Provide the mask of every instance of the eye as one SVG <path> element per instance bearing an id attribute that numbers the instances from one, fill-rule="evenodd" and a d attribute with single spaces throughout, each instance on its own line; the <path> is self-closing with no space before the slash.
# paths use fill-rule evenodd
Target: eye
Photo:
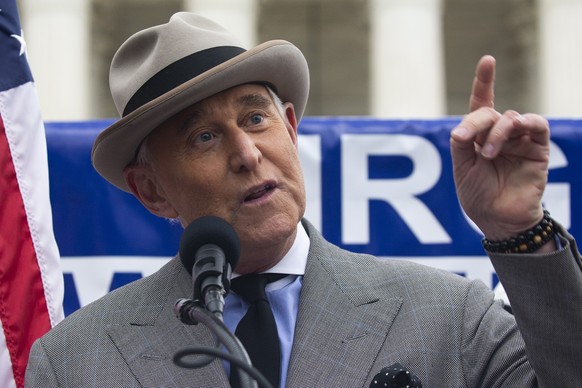
<path id="1" fill-rule="evenodd" d="M 210 132 L 203 132 L 197 136 L 197 142 L 201 142 L 202 143 L 210 141 L 216 136 Z"/>
<path id="2" fill-rule="evenodd" d="M 250 123 L 254 125 L 256 125 L 262 123 L 264 119 L 263 115 L 257 113 L 250 115 Z"/>

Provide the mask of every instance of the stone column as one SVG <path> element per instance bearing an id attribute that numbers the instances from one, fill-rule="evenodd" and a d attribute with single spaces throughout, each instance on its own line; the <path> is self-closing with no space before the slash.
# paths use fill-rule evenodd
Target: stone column
<path id="1" fill-rule="evenodd" d="M 28 50 L 28 58 L 39 94 L 43 120 L 83 120 L 91 118 L 90 101 L 90 87 L 88 59 L 89 46 L 89 0 L 24 0 L 20 2 L 22 23 Z"/>
<path id="2" fill-rule="evenodd" d="M 582 2 L 578 0 L 538 0 L 539 36 L 540 86 L 539 90 L 540 108 L 542 114 L 554 116 L 582 116 L 582 16 Z"/>
<path id="3" fill-rule="evenodd" d="M 441 0 L 370 0 L 371 43 L 370 47 L 371 57 L 370 87 L 371 95 L 371 115 L 379 117 L 437 117 L 445 114 L 445 94 L 442 19 L 442 7 Z"/>
<path id="4" fill-rule="evenodd" d="M 246 48 L 257 45 L 257 30 L 256 26 L 257 20 L 257 0 L 184 0 L 183 6 L 184 10 L 198 13 L 211 19 L 220 24 L 236 35 Z"/>

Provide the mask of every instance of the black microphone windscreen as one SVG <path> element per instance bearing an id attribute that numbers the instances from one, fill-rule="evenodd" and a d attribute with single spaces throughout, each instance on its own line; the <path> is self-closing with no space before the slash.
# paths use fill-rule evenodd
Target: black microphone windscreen
<path id="1" fill-rule="evenodd" d="M 207 244 L 215 244 L 223 250 L 227 262 L 235 269 L 240 255 L 240 242 L 238 236 L 232 226 L 227 222 L 221 218 L 213 216 L 204 216 L 195 220 L 185 228 L 180 241 L 180 257 L 183 264 L 190 274 L 192 274 L 196 253 L 201 247 Z"/>

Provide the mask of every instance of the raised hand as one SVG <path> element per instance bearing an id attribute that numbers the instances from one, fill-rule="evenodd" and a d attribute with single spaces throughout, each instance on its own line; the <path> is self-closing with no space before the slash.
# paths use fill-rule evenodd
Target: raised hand
<path id="1" fill-rule="evenodd" d="M 495 59 L 490 56 L 483 56 L 477 66 L 470 99 L 470 112 L 452 132 L 450 141 L 454 175 L 458 198 L 468 216 L 474 221 L 489 240 L 498 241 L 513 237 L 537 224 L 543 218 L 541 200 L 547 181 L 549 157 L 549 128 L 547 120 L 536 114 L 520 114 L 512 109 L 502 114 L 494 110 Z"/>

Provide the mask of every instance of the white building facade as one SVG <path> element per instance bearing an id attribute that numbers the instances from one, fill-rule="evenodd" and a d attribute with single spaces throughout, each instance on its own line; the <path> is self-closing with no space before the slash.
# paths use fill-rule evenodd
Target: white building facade
<path id="1" fill-rule="evenodd" d="M 128 0 L 112 2 L 105 0 L 20 0 L 19 4 L 29 59 L 40 95 L 44 119 L 52 121 L 86 120 L 116 116 L 108 90 L 108 66 L 115 49 L 132 33 L 148 25 L 165 22 L 174 11 L 188 10 L 207 15 L 233 31 L 249 46 L 268 39 L 281 38 L 292 41 L 304 52 L 312 70 L 312 91 L 307 115 L 364 115 L 395 118 L 433 118 L 464 113 L 476 62 L 482 54 L 493 54 L 498 60 L 496 92 L 499 110 L 514 108 L 521 111 L 533 111 L 554 117 L 582 117 L 582 4 L 580 0 L 236 0 L 188 0 L 178 1 Z"/>

